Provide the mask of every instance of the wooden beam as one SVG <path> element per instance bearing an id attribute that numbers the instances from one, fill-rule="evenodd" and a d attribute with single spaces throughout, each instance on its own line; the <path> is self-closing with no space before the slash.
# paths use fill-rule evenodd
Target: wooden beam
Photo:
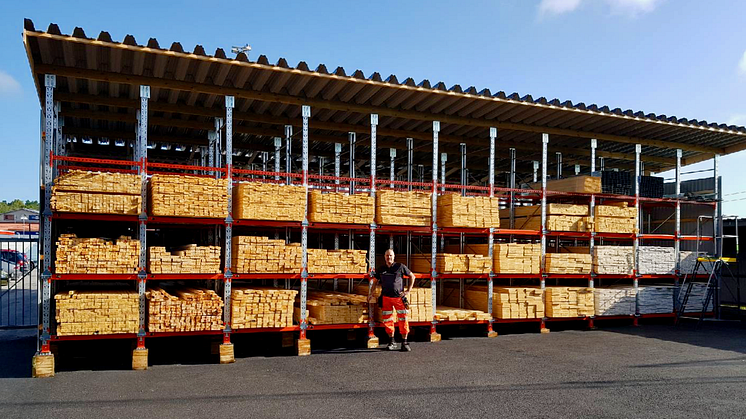
<path id="1" fill-rule="evenodd" d="M 458 116 L 392 109 L 380 106 L 371 106 L 309 98 L 304 98 L 275 93 L 256 91 L 153 77 L 132 75 L 55 65 L 35 64 L 34 71 L 39 74 L 54 74 L 59 76 L 133 85 L 147 85 L 160 88 L 235 97 L 268 102 L 273 102 L 299 106 L 308 105 L 314 108 L 329 109 L 347 112 L 366 113 L 376 113 L 382 116 L 428 121 L 437 120 L 444 124 L 452 124 L 468 126 L 494 127 L 505 129 L 580 138 L 595 138 L 599 140 L 631 144 L 641 144 L 646 146 L 671 149 L 676 148 L 713 154 L 717 153 L 725 154 L 725 149 L 641 138 L 596 133 L 577 130 L 544 127 L 463 117 Z M 666 122 L 644 121 L 651 124 L 672 125 Z M 719 130 L 710 128 L 714 133 Z M 695 129 L 704 129 L 702 126 Z"/>
<path id="2" fill-rule="evenodd" d="M 70 102 L 94 104 L 109 106 L 139 108 L 139 102 L 134 100 L 113 98 L 91 95 L 79 95 L 67 93 L 60 93 L 55 96 L 62 102 Z M 224 111 L 220 109 L 211 109 L 175 104 L 166 104 L 153 101 L 149 106 L 149 110 L 202 116 L 209 117 L 220 117 L 224 115 Z M 301 126 L 303 120 L 267 115 L 259 115 L 242 112 L 234 112 L 234 120 L 279 125 L 288 125 Z M 366 132 L 370 129 L 368 125 L 358 125 L 317 121 L 311 120 L 308 125 L 312 128 L 342 132 Z M 423 132 L 379 128 L 377 133 L 381 136 L 403 138 L 409 137 L 429 142 L 433 139 L 431 133 Z M 477 138 L 442 135 L 438 137 L 441 142 L 456 144 L 466 142 L 472 145 L 489 147 L 489 140 Z M 496 145 L 496 150 L 507 150 L 512 147 L 521 150 L 536 152 L 540 145 L 523 142 L 503 141 Z M 606 158 L 631 161 L 635 160 L 634 154 L 597 150 L 597 156 Z M 590 151 L 586 149 L 563 147 L 553 145 L 553 149 L 567 155 L 589 157 Z M 66 115 L 87 118 L 100 117 L 105 113 L 75 109 L 63 111 Z M 646 161 L 669 165 L 675 164 L 675 158 L 655 157 L 645 157 Z M 133 121 L 128 121 L 124 116 L 115 116 L 126 122 L 133 122 L 136 116 L 132 115 Z M 405 145 L 396 143 L 392 148 L 404 149 Z"/>

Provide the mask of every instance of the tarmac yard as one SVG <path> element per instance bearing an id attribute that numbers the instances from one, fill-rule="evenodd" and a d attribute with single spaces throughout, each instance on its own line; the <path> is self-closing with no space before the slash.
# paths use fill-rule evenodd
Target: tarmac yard
<path id="1" fill-rule="evenodd" d="M 341 333 L 338 340 L 318 339 L 311 357 L 271 356 L 251 352 L 251 341 L 236 340 L 236 364 L 220 365 L 210 357 L 209 341 L 192 338 L 171 342 L 151 340 L 149 371 L 128 371 L 131 354 L 128 342 L 85 342 L 59 348 L 57 376 L 46 379 L 30 379 L 30 359 L 35 349 L 34 337 L 22 332 L 0 332 L 0 417 L 99 418 L 137 417 L 152 418 L 225 417 L 383 418 L 538 417 L 699 418 L 744 417 L 746 413 L 746 330 L 737 324 L 705 323 L 696 331 L 691 323 L 678 330 L 669 325 L 613 326 L 591 331 L 566 330 L 549 333 L 502 334 L 494 339 L 455 336 L 465 331 L 455 328 L 450 338 L 438 343 L 414 342 L 410 353 L 357 349 L 364 342 L 348 343 Z M 191 349 L 173 353 L 174 346 Z"/>

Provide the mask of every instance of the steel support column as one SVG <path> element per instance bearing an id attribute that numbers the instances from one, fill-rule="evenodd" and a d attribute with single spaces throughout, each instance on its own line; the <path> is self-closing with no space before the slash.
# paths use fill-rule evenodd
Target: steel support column
<path id="1" fill-rule="evenodd" d="M 510 160 L 510 170 L 509 179 L 510 195 L 509 210 L 510 208 L 509 217 L 509 225 L 511 229 L 515 229 L 515 193 L 514 189 L 516 188 L 516 148 L 509 148 Z"/>
<path id="2" fill-rule="evenodd" d="M 356 133 L 352 132 L 348 132 L 348 138 L 350 150 L 349 151 L 349 177 L 353 179 L 355 178 L 355 159 L 356 137 Z M 349 194 L 355 194 L 355 182 L 351 180 L 350 185 Z"/>
<path id="3" fill-rule="evenodd" d="M 285 125 L 285 159 L 286 173 L 288 174 L 292 173 L 292 147 L 293 125 Z M 286 183 L 291 186 L 292 183 L 292 178 L 288 175 L 286 178 Z"/>
<path id="4" fill-rule="evenodd" d="M 233 111 L 235 104 L 235 98 L 232 96 L 225 96 L 225 108 L 226 112 L 225 121 L 225 150 L 226 158 L 225 163 L 227 184 L 226 189 L 228 202 L 227 207 L 228 216 L 225 221 L 224 282 L 224 326 L 223 344 L 230 344 L 231 323 L 230 321 L 231 307 L 232 273 L 231 267 L 232 257 L 232 225 L 233 221 L 232 214 L 232 162 L 233 150 L 232 143 Z M 266 171 L 266 157 L 264 161 Z"/>
<path id="5" fill-rule="evenodd" d="M 547 158 L 548 150 L 549 134 L 544 133 L 542 136 L 542 173 L 541 180 L 542 184 L 541 193 L 541 268 L 541 275 L 540 286 L 542 290 L 542 296 L 545 306 L 546 304 L 546 256 L 547 232 L 546 228 L 547 214 L 546 190 L 547 178 Z M 547 330 L 545 326 L 546 315 L 541 322 L 541 331 Z"/>
<path id="6" fill-rule="evenodd" d="M 40 352 L 45 355 L 50 355 L 49 341 L 50 337 L 51 295 L 51 276 L 52 216 L 50 204 L 53 182 L 53 162 L 51 158 L 56 130 L 54 126 L 54 90 L 56 86 L 56 75 L 46 74 L 45 79 L 45 95 L 44 118 L 45 126 L 43 134 L 43 175 L 44 191 L 43 202 L 42 249 L 43 253 L 41 283 L 42 295 L 41 299 L 42 311 L 42 326 L 40 340 L 41 347 Z"/>
<path id="7" fill-rule="evenodd" d="M 302 252 L 301 287 L 300 294 L 300 339 L 306 339 L 307 322 L 306 311 L 307 307 L 308 267 L 308 230 L 309 222 L 306 214 L 302 223 L 302 242 L 301 240 Z M 309 119 L 311 115 L 311 111 L 310 106 L 303 105 L 301 110 L 302 118 L 302 180 L 305 191 L 306 208 L 308 208 L 308 194 L 309 190 L 308 177 L 308 171 L 309 161 L 308 152 L 309 140 L 308 135 Z M 288 132 L 289 124 L 286 128 L 286 136 Z M 288 150 L 290 146 L 290 142 L 288 140 Z M 288 155 L 288 163 L 289 161 L 289 153 Z"/>
<path id="8" fill-rule="evenodd" d="M 590 145 L 591 149 L 590 166 L 591 176 L 595 171 L 595 164 L 597 143 L 597 139 L 591 139 Z M 595 215 L 596 195 L 591 193 L 589 217 L 591 225 L 595 225 Z M 596 235 L 595 230 L 591 232 L 591 235 L 589 241 L 589 249 L 592 261 L 595 255 L 595 237 Z M 592 271 L 591 274 L 591 278 L 589 283 L 589 287 L 592 288 L 595 286 L 595 281 L 594 279 L 596 274 Z"/>
<path id="9" fill-rule="evenodd" d="M 280 180 L 279 172 L 281 171 L 281 157 L 282 137 L 274 137 L 274 170 L 276 174 L 274 179 L 278 181 Z"/>
<path id="10" fill-rule="evenodd" d="M 641 152 L 642 147 L 641 144 L 635 144 L 635 208 L 637 216 L 636 224 L 637 230 L 633 243 L 634 261 L 634 276 L 633 283 L 635 294 L 635 313 L 636 319 L 640 315 L 639 292 L 639 280 L 638 276 L 639 268 L 639 232 L 641 231 L 642 221 L 640 214 L 640 184 L 641 178 L 640 174 Z"/>
<path id="11" fill-rule="evenodd" d="M 147 160 L 146 155 L 147 151 L 148 125 L 148 103 L 150 96 L 150 86 L 140 85 L 140 99 L 141 103 L 139 121 L 139 142 L 138 146 L 140 159 L 138 167 L 138 172 L 140 176 L 141 186 L 141 205 L 139 217 L 139 241 L 140 249 L 138 261 L 139 325 L 137 343 L 137 349 L 145 349 L 144 343 L 146 324 L 146 302 L 147 252 L 147 231 L 146 227 L 147 215 Z"/>
<path id="12" fill-rule="evenodd" d="M 377 114 L 371 114 L 370 119 L 371 128 L 370 149 L 370 196 L 375 203 L 376 185 L 377 149 L 377 127 L 379 119 Z M 369 246 L 368 256 L 369 258 L 369 295 L 372 295 L 373 285 L 373 280 L 375 273 L 376 229 L 376 224 L 374 220 L 370 225 Z M 375 324 L 373 316 L 369 316 L 368 339 L 375 338 L 374 329 Z M 373 306 L 369 301 L 368 310 L 369 313 L 374 313 Z"/>
<path id="13" fill-rule="evenodd" d="M 432 165 L 433 169 L 432 184 L 432 229 L 431 252 L 431 283 L 433 319 L 431 326 L 431 340 L 438 340 L 434 336 L 439 336 L 436 331 L 436 326 L 437 322 L 435 317 L 437 304 L 437 280 L 436 261 L 438 229 L 437 222 L 437 197 L 438 193 L 437 189 L 438 173 L 438 139 L 440 128 L 440 121 L 433 121 L 433 160 Z"/>
<path id="14" fill-rule="evenodd" d="M 491 316 L 488 324 L 488 337 L 494 337 L 498 335 L 493 329 L 494 316 L 492 315 L 493 311 L 493 302 L 494 276 L 495 276 L 493 259 L 494 251 L 494 228 L 490 226 L 488 236 L 488 257 L 491 263 L 491 266 L 488 277 L 488 314 Z M 497 128 L 491 126 L 490 131 L 490 146 L 488 167 L 489 173 L 489 197 L 494 199 L 494 183 L 495 161 L 495 143 L 497 135 Z"/>

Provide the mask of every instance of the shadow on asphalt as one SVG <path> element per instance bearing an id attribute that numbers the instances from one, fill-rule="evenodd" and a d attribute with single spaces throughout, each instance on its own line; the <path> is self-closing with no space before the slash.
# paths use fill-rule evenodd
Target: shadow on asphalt
<path id="1" fill-rule="evenodd" d="M 35 332 L 20 333 L 13 331 L 0 331 L 0 378 L 26 378 L 31 376 L 31 364 L 32 358 L 36 350 L 36 339 Z"/>
<path id="2" fill-rule="evenodd" d="M 679 326 L 675 327 L 670 319 L 663 321 L 646 321 L 638 327 L 623 325 L 615 326 L 611 324 L 606 325 L 601 329 L 607 332 L 616 333 L 691 345 L 746 354 L 746 325 L 736 322 L 703 321 L 698 327 L 695 321 L 682 321 Z"/>

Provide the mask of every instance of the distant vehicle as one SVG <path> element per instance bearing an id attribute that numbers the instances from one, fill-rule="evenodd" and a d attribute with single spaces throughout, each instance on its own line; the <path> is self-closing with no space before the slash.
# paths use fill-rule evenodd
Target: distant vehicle
<path id="1" fill-rule="evenodd" d="M 32 263 L 28 259 L 25 254 L 17 250 L 7 249 L 0 249 L 0 270 L 6 272 L 11 278 L 18 278 L 33 269 Z"/>

